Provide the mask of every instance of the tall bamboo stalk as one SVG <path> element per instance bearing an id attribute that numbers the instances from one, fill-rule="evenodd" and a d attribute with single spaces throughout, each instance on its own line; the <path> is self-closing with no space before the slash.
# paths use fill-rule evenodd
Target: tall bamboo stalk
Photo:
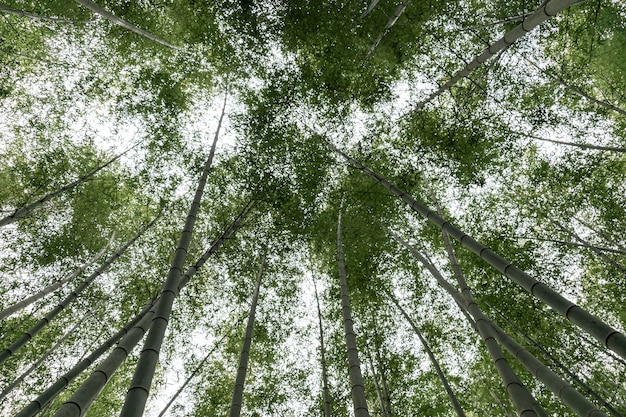
<path id="1" fill-rule="evenodd" d="M 410 325 L 418 337 L 428 356 L 431 363 L 440 379 L 456 413 L 460 417 L 465 417 L 465 414 L 458 401 L 446 377 L 428 343 L 415 323 L 401 305 L 393 293 L 389 292 L 388 294 L 392 301 L 398 308 L 401 313 Z"/>
<path id="2" fill-rule="evenodd" d="M 16 312 L 21 310 L 56 290 L 77 277 L 90 265 L 98 261 L 106 252 L 113 240 L 115 233 L 113 233 L 107 244 L 91 259 L 86 262 L 66 277 L 44 288 L 35 294 L 6 308 L 0 312 L 0 320 L 1 320 Z"/>
<path id="3" fill-rule="evenodd" d="M 338 154 L 344 157 L 355 167 L 370 176 L 394 194 L 403 200 L 415 211 L 459 242 L 465 247 L 477 255 L 534 296 L 548 305 L 560 314 L 594 337 L 604 345 L 626 359 L 626 336 L 575 304 L 518 268 L 510 262 L 462 231 L 396 186 L 361 163 L 352 158 L 327 141 L 328 146 Z"/>
<path id="4" fill-rule="evenodd" d="M 104 18 L 120 26 L 137 34 L 174 50 L 179 51 L 183 49 L 166 41 L 122 19 L 90 0 L 74 0 L 78 3 Z"/>
<path id="5" fill-rule="evenodd" d="M 547 242 L 555 243 L 566 246 L 575 247 L 593 250 L 595 253 L 596 249 L 598 251 L 611 253 L 623 255 L 626 255 L 626 251 L 619 249 L 615 249 L 602 246 L 599 246 L 588 243 L 579 243 L 568 241 L 538 237 L 522 236 L 507 236 L 508 238 L 515 239 L 520 239 L 540 241 Z"/>
<path id="6" fill-rule="evenodd" d="M 479 321 L 473 313 L 474 306 L 478 307 L 469 291 L 469 287 L 463 285 L 464 279 L 461 275 L 462 282 L 458 283 L 465 292 L 464 294 L 459 293 L 441 274 L 435 266 L 422 254 L 416 249 L 410 245 L 397 235 L 391 235 L 402 245 L 415 255 L 442 287 L 450 293 L 461 308 L 469 310 L 469 305 L 472 305 L 470 312 L 474 318 L 475 322 L 475 328 L 482 339 L 504 385 L 520 416 L 538 416 L 547 417 L 546 413 L 521 381 L 510 365 L 496 341 L 495 332 L 484 320 Z M 468 294 L 469 299 L 463 295 Z"/>
<path id="7" fill-rule="evenodd" d="M 499 40 L 492 44 L 481 52 L 478 56 L 457 73 L 449 80 L 432 93 L 424 100 L 416 105 L 417 110 L 421 109 L 430 101 L 442 94 L 483 64 L 488 60 L 511 45 L 519 39 L 545 21 L 554 16 L 566 8 L 586 0 L 552 0 L 545 3 L 537 10 L 525 18 L 523 22 L 507 33 Z"/>
<path id="8" fill-rule="evenodd" d="M 14 222 L 17 220 L 26 216 L 32 211 L 53 198 L 79 185 L 120 158 L 134 148 L 139 145 L 135 143 L 135 145 L 111 159 L 102 165 L 90 171 L 76 180 L 48 194 L 34 202 L 16 210 L 13 214 L 0 219 L 0 227 Z"/>
<path id="9" fill-rule="evenodd" d="M 6 397 L 12 390 L 18 386 L 53 353 L 68 339 L 73 335 L 80 326 L 84 324 L 84 321 L 79 321 L 62 336 L 56 343 L 40 356 L 40 358 L 36 361 L 17 377 L 13 382 L 6 386 L 0 394 L 0 402 L 6 398 Z"/>
<path id="10" fill-rule="evenodd" d="M 565 82 L 562 78 L 552 74 L 549 71 L 542 68 L 535 62 L 528 58 L 524 57 L 524 59 L 532 65 L 539 71 L 555 81 L 566 89 L 585 99 L 594 103 L 604 108 L 618 113 L 626 117 L 626 111 L 613 105 L 609 103 L 598 99 L 586 93 L 577 87 L 571 85 Z"/>
<path id="11" fill-rule="evenodd" d="M 111 256 L 94 272 L 90 276 L 86 278 L 67 296 L 53 309 L 39 321 L 29 329 L 19 338 L 7 348 L 0 352 L 0 365 L 8 359 L 44 328 L 68 306 L 72 302 L 99 276 L 109 268 L 112 263 L 125 253 L 128 248 L 149 228 L 159 219 L 162 214 L 162 210 L 155 218 L 140 230 L 115 253 Z"/>
<path id="12" fill-rule="evenodd" d="M 604 398 L 583 381 L 573 372 L 533 338 L 516 325 L 499 310 L 496 307 L 492 306 L 487 302 L 484 303 L 491 308 L 517 332 L 521 335 L 550 359 L 550 361 L 565 373 L 568 377 L 599 402 L 603 406 L 608 410 L 616 417 L 625 417 L 618 411 Z"/>
<path id="13" fill-rule="evenodd" d="M 621 272 L 621 273 L 626 274 L 626 267 L 622 265 L 609 256 L 600 249 L 596 248 L 579 235 L 573 230 L 566 227 L 556 220 L 547 216 L 543 213 L 541 213 L 552 223 L 556 225 L 560 230 L 570 235 L 577 241 L 584 245 L 595 253 L 599 257 L 601 258 Z"/>
<path id="14" fill-rule="evenodd" d="M 103 343 L 85 358 L 81 360 L 36 398 L 18 413 L 14 417 L 33 417 L 46 407 L 72 382 L 83 372 L 96 361 L 103 354 L 116 343 L 136 325 L 150 311 L 153 306 L 154 300 L 151 300 L 142 310 L 140 313 L 131 320 L 121 329 Z"/>
<path id="15" fill-rule="evenodd" d="M 226 338 L 229 335 L 226 333 L 216 342 L 213 347 L 204 357 L 201 361 L 194 369 L 179 388 L 168 402 L 161 411 L 157 417 L 163 417 L 171 405 L 176 401 L 178 397 L 187 386 L 192 380 L 200 371 L 208 360 Z"/>
<path id="16" fill-rule="evenodd" d="M 600 410 L 567 382 L 561 378 L 505 332 L 483 313 L 476 303 L 470 289 L 458 264 L 457 259 L 446 231 L 442 229 L 442 235 L 447 254 L 461 290 L 463 296 L 467 303 L 465 307 L 473 317 L 479 327 L 483 321 L 494 330 L 497 341 L 511 354 L 532 374 L 557 396 L 557 397 L 580 417 L 606 417 L 605 413 Z M 432 190 L 430 190 L 431 197 L 437 207 L 438 215 L 443 217 L 442 211 Z"/>
<path id="17" fill-rule="evenodd" d="M 128 355 L 142 339 L 150 325 L 149 321 L 153 319 L 156 312 L 156 301 L 154 305 L 141 322 L 137 323 L 119 343 L 117 347 L 111 353 L 97 368 L 57 412 L 54 417 L 79 417 L 87 411 L 114 373 L 126 359 Z M 249 202 L 227 229 L 223 232 L 194 264 L 190 266 L 180 280 L 176 290 L 177 295 L 188 283 L 198 270 L 205 264 L 209 257 L 216 253 L 223 243 L 231 237 L 239 227 L 249 212 L 252 202 Z"/>
<path id="18" fill-rule="evenodd" d="M 385 34 L 386 34 L 397 21 L 409 4 L 410 0 L 403 0 L 397 7 L 395 12 L 390 18 L 382 32 L 379 35 L 372 44 L 369 49 L 366 56 L 368 59 L 372 55 L 380 43 Z"/>
<path id="19" fill-rule="evenodd" d="M 369 5 L 366 10 L 362 13 L 360 17 L 363 18 L 365 17 L 372 11 L 379 1 L 380 0 L 371 0 L 370 4 Z"/>
<path id="20" fill-rule="evenodd" d="M 125 417 L 141 417 L 143 413 L 159 356 L 160 349 L 162 344 L 179 283 L 200 204 L 207 178 L 210 172 L 218 138 L 226 108 L 227 98 L 226 92 L 222 109 L 209 155 L 198 183 L 193 201 L 189 210 L 167 278 L 162 288 L 161 295 L 156 307 L 156 312 L 141 353 L 120 416 Z"/>
<path id="21" fill-rule="evenodd" d="M 383 396 L 383 400 L 386 408 L 385 409 L 386 414 L 388 417 L 392 417 L 393 414 L 392 411 L 390 394 L 387 382 L 385 368 L 381 366 L 381 373 L 380 371 L 382 390 Z M 379 345 L 377 345 L 375 350 L 375 354 L 378 365 L 383 363 L 380 353 Z M 374 318 L 375 325 L 374 332 L 374 337 L 377 338 L 377 328 L 376 319 Z"/>
<path id="22" fill-rule="evenodd" d="M 324 406 L 324 413 L 325 417 L 331 417 L 331 411 L 330 396 L 328 386 L 328 382 L 326 358 L 326 354 L 324 342 L 324 337 L 323 328 L 322 317 L 319 299 L 315 278 L 313 278 L 313 283 L 314 287 L 317 310 L 319 330 L 320 346 L 320 351 L 322 374 L 322 382 Z"/>
<path id="23" fill-rule="evenodd" d="M 84 21 L 79 21 L 54 17 L 45 16 L 21 10 L 11 8 L 4 6 L 0 6 L 0 12 L 1 12 L 31 19 L 51 22 L 56 23 L 69 23 L 73 24 L 82 23 L 87 23 Z"/>
<path id="24" fill-rule="evenodd" d="M 385 417 L 389 417 L 386 409 L 381 388 L 378 379 L 378 375 L 375 369 L 371 355 L 366 345 L 364 350 L 366 358 L 366 370 L 368 367 L 371 374 L 380 408 L 381 409 L 380 413 Z"/>
<path id="25" fill-rule="evenodd" d="M 351 392 L 355 417 L 368 417 L 370 416 L 367 404 L 356 340 L 356 336 L 354 332 L 349 293 L 348 291 L 342 240 L 341 220 L 342 216 L 340 207 L 338 217 L 337 234 L 338 256 L 337 254 L 338 266 L 338 270 L 340 281 L 342 310 L 343 314 L 344 329 L 347 351 L 347 355 L 349 367 L 349 377 L 351 385 Z"/>
<path id="26" fill-rule="evenodd" d="M 532 14 L 533 13 L 527 13 L 521 15 L 508 17 L 495 21 L 488 23 L 478 25 L 461 29 L 463 31 L 471 31 L 484 28 L 492 27 L 498 25 L 515 22 L 523 19 Z"/>
<path id="27" fill-rule="evenodd" d="M 615 152 L 626 153 L 626 148 L 622 147 L 614 146 L 610 146 L 596 145 L 584 143 L 578 143 L 546 138 L 529 133 L 521 132 L 504 127 L 497 127 L 507 133 L 521 137 L 533 139 L 540 141 L 573 147 L 586 150 L 597 150 Z"/>
<path id="28" fill-rule="evenodd" d="M 245 380 L 247 372 L 250 351 L 253 333 L 257 305 L 259 296 L 260 288 L 263 276 L 267 253 L 265 253 L 262 258 L 252 299 L 243 343 L 236 378 L 234 385 L 229 417 L 239 417 L 241 413 Z"/>

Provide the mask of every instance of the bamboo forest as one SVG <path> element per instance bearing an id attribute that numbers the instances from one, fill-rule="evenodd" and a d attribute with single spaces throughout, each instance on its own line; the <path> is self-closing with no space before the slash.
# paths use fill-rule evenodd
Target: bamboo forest
<path id="1" fill-rule="evenodd" d="M 393 0 L 0 0 L 0 417 L 163 417 L 313 417 L 625 416 L 626 410 L 626 3 L 622 0 Z"/>

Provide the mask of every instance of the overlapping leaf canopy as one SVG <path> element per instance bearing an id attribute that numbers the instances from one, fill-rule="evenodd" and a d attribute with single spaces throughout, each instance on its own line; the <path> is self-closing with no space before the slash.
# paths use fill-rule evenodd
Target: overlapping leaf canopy
<path id="1" fill-rule="evenodd" d="M 178 416 L 222 416 L 228 412 L 247 311 L 260 258 L 268 250 L 243 401 L 244 415 L 323 415 L 314 279 L 320 288 L 333 416 L 351 414 L 338 282 L 336 228 L 340 200 L 347 276 L 370 411 L 384 413 L 385 401 L 377 399 L 384 379 L 392 415 L 449 416 L 454 410 L 416 335 L 388 295 L 394 293 L 428 340 L 466 415 L 513 415 L 515 411 L 483 345 L 450 296 L 440 288 L 424 266 L 389 234 L 392 230 L 428 256 L 446 278 L 453 280 L 441 235 L 394 195 L 334 153 L 327 141 L 432 207 L 435 195 L 449 220 L 520 267 L 622 332 L 626 324 L 626 155 L 626 5 L 614 0 L 589 1 L 564 9 L 428 103 L 423 100 L 543 3 L 536 1 L 411 2 L 390 29 L 383 31 L 399 5 L 382 0 L 363 18 L 370 1 L 207 1 L 175 0 L 132 2 L 98 0 L 97 5 L 179 49 L 170 48 L 120 26 L 71 1 L 6 0 L 0 8 L 0 216 L 4 217 L 69 183 L 135 145 L 131 151 L 92 177 L 0 230 L 1 310 L 64 278 L 108 244 L 108 257 L 162 210 L 162 217 L 44 330 L 1 366 L 0 390 L 9 385 L 80 321 L 60 346 L 4 400 L 1 415 L 12 416 L 135 315 L 160 290 L 215 131 L 224 94 L 228 92 L 227 117 L 186 260 L 190 266 L 253 199 L 254 203 L 240 230 L 202 268 L 176 300 L 145 415 L 157 415 L 209 351 L 213 352 L 167 413 Z M 607 401 L 618 413 L 626 413 L 626 363 L 465 249 L 454 248 L 479 306 L 506 331 L 609 414 L 610 410 L 573 379 L 568 371 Z M 2 350 L 70 293 L 80 281 L 76 280 L 0 323 Z M 86 414 L 91 416 L 116 415 L 122 406 L 138 353 L 134 351 Z M 513 368 L 550 415 L 575 415 L 512 359 Z M 51 416 L 88 374 L 81 376 L 43 410 Z M 383 38 L 370 57 L 366 55 L 381 32 Z"/>

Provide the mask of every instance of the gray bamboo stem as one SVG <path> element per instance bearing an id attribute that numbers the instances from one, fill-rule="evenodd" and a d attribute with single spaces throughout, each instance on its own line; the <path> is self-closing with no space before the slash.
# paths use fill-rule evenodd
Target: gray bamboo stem
<path id="1" fill-rule="evenodd" d="M 626 336 L 575 304 L 518 268 L 510 262 L 462 231 L 422 204 L 383 177 L 341 151 L 329 142 L 326 142 L 331 149 L 348 160 L 355 167 L 370 176 L 394 194 L 403 200 L 415 211 L 459 242 L 465 247 L 480 257 L 504 275 L 588 333 L 623 358 L 626 358 Z"/>
<path id="2" fill-rule="evenodd" d="M 616 417 L 624 417 L 621 413 L 614 408 L 610 403 L 596 392 L 573 372 L 533 338 L 516 325 L 499 310 L 493 306 L 486 302 L 486 305 L 492 309 L 513 328 L 513 330 L 520 334 L 546 356 L 573 381 L 583 389 L 583 390 L 591 395 Z"/>
<path id="3" fill-rule="evenodd" d="M 226 92 L 222 109 L 209 155 L 206 162 L 195 192 L 194 198 L 188 213 L 172 262 L 170 270 L 162 288 L 161 295 L 156 307 L 156 312 L 137 364 L 120 416 L 125 417 L 141 417 L 145 407 L 155 370 L 174 300 L 178 294 L 177 290 L 192 234 L 207 178 L 210 172 L 223 119 L 225 114 L 228 92 Z"/>
<path id="4" fill-rule="evenodd" d="M 401 305 L 393 293 L 389 292 L 389 295 L 393 303 L 396 305 L 403 316 L 407 321 L 418 337 L 428 356 L 430 361 L 434 368 L 447 393 L 449 398 L 456 413 L 460 417 L 465 417 L 465 414 L 460 405 L 446 377 L 428 343 L 423 336 L 416 324 L 411 318 Z"/>
<path id="5" fill-rule="evenodd" d="M 616 152 L 622 153 L 626 153 L 626 148 L 612 146 L 592 145 L 593 144 L 577 143 L 550 139 L 542 137 L 528 133 L 516 131 L 505 127 L 496 127 L 499 129 L 503 130 L 507 133 L 522 137 L 533 139 L 540 141 L 575 147 L 582 149 L 589 150 L 596 150 Z"/>
<path id="6" fill-rule="evenodd" d="M 383 30 L 375 40 L 370 47 L 365 58 L 369 58 L 374 52 L 380 43 L 385 34 L 386 34 L 397 21 L 402 14 L 405 10 L 411 0 L 403 0 L 398 6 L 394 14 L 389 20 Z"/>
<path id="7" fill-rule="evenodd" d="M 251 302 L 250 310 L 240 357 L 239 364 L 233 391 L 233 395 L 230 408 L 229 417 L 239 417 L 241 413 L 245 380 L 247 372 L 255 319 L 257 305 L 259 296 L 260 288 L 263 276 L 267 253 L 265 253 L 262 258 L 258 274 L 256 283 Z"/>
<path id="8" fill-rule="evenodd" d="M 181 51 L 181 48 L 166 41 L 122 19 L 90 0 L 75 0 L 76 2 L 115 24 L 146 38 L 177 51 Z"/>
<path id="9" fill-rule="evenodd" d="M 430 101 L 442 94 L 498 53 L 506 49 L 516 41 L 548 19 L 568 7 L 586 0 L 553 0 L 546 3 L 530 15 L 519 25 L 507 33 L 500 39 L 482 51 L 477 57 L 458 72 L 448 81 L 431 94 L 423 101 L 416 105 L 417 110 L 421 109 Z"/>
<path id="10" fill-rule="evenodd" d="M 496 332 L 496 338 L 505 348 L 508 352 L 512 355 L 530 372 L 549 389 L 566 405 L 580 417 L 606 417 L 606 414 L 600 410 L 571 385 L 556 374 L 516 341 L 507 334 L 495 323 L 487 319 Z"/>
<path id="11" fill-rule="evenodd" d="M 82 321 L 79 321 L 67 332 L 35 362 L 21 374 L 10 384 L 0 393 L 0 402 L 16 387 L 20 385 L 24 380 L 27 377 L 36 369 L 70 337 L 83 323 Z"/>
<path id="12" fill-rule="evenodd" d="M 115 372 L 144 336 L 155 314 L 157 301 L 151 308 L 141 322 L 137 322 L 118 345 L 87 379 L 61 408 L 56 412 L 55 417 L 78 417 L 86 412 Z M 181 278 L 176 291 L 177 296 L 195 274 L 218 249 L 233 235 L 249 212 L 252 202 L 249 202 L 233 222 L 209 248 L 185 273 Z"/>
<path id="13" fill-rule="evenodd" d="M 606 417 L 606 415 L 568 383 L 561 378 L 505 332 L 483 313 L 475 301 L 458 263 L 448 235 L 444 229 L 442 235 L 447 254 L 467 305 L 464 305 L 479 326 L 483 321 L 495 331 L 495 336 L 499 343 L 523 365 L 535 378 L 543 383 L 549 389 L 566 405 L 580 417 Z M 443 213 L 431 188 L 430 194 L 437 208 L 438 215 L 443 217 Z"/>
<path id="14" fill-rule="evenodd" d="M 613 238 L 604 232 L 600 230 L 595 226 L 584 220 L 579 217 L 575 216 L 574 218 L 576 221 L 584 226 L 606 241 L 606 242 L 610 242 L 614 243 L 616 247 L 620 249 L 622 253 L 626 253 L 626 246 L 622 245 Z"/>
<path id="15" fill-rule="evenodd" d="M 81 184 L 101 170 L 105 168 L 120 158 L 128 152 L 138 146 L 137 144 L 111 159 L 102 165 L 90 171 L 76 180 L 46 195 L 40 199 L 23 207 L 16 210 L 13 214 L 0 219 L 0 227 L 14 222 L 18 219 L 27 216 L 32 211 L 53 198 Z"/>
<path id="16" fill-rule="evenodd" d="M 331 411 L 330 396 L 328 386 L 328 381 L 326 359 L 326 355 L 324 341 L 323 328 L 322 317 L 319 299 L 315 278 L 313 278 L 314 289 L 317 309 L 319 330 L 320 340 L 320 354 L 321 358 L 322 378 L 322 382 L 325 417 L 331 417 Z"/>
<path id="17" fill-rule="evenodd" d="M 0 311 L 0 320 L 5 318 L 14 313 L 23 309 L 66 284 L 70 281 L 78 277 L 86 268 L 99 260 L 106 252 L 106 251 L 111 244 L 113 240 L 115 233 L 113 233 L 107 244 L 91 259 L 86 262 L 66 277 L 44 288 L 35 294 Z"/>
<path id="18" fill-rule="evenodd" d="M 385 368 L 381 366 L 381 374 L 380 372 L 382 386 L 383 398 L 386 408 L 386 413 L 388 417 L 392 417 L 392 411 L 390 395 L 387 383 Z M 377 345 L 375 350 L 375 354 L 378 364 L 383 364 L 383 362 L 380 353 L 379 345 Z M 377 331 L 378 325 L 377 327 L 375 316 L 374 321 L 375 325 L 374 330 L 374 337 L 377 338 Z"/>
<path id="19" fill-rule="evenodd" d="M 210 357 L 226 338 L 229 334 L 224 334 L 214 345 L 212 349 L 210 350 L 196 367 L 186 379 L 182 385 L 175 393 L 161 411 L 157 417 L 163 417 L 171 405 L 176 401 L 178 397 L 187 386 L 200 371 L 204 366 L 207 361 Z"/>
<path id="20" fill-rule="evenodd" d="M 360 17 L 363 18 L 364 18 L 372 11 L 379 1 L 380 0 L 371 0 L 370 4 L 369 5 L 365 11 L 364 11 Z"/>
<path id="21" fill-rule="evenodd" d="M 378 379 L 378 376 L 375 369 L 371 355 L 367 347 L 364 348 L 367 361 L 366 362 L 366 368 L 369 368 L 372 378 L 379 403 L 381 410 L 381 414 L 385 417 L 389 417 L 383 399 L 382 391 L 381 390 Z"/>
<path id="22" fill-rule="evenodd" d="M 609 103 L 598 99 L 586 93 L 580 89 L 567 83 L 561 78 L 552 74 L 548 71 L 540 67 L 537 63 L 532 60 L 528 58 L 523 58 L 532 65 L 538 70 L 542 73 L 546 75 L 566 89 L 585 99 L 594 103 L 604 108 L 618 113 L 626 117 L 626 111 L 613 105 Z"/>
<path id="23" fill-rule="evenodd" d="M 412 253 L 427 269 L 440 285 L 453 297 L 460 308 L 470 310 L 470 314 L 474 317 L 475 329 L 482 339 L 506 390 L 514 404 L 519 416 L 546 416 L 545 412 L 530 393 L 511 367 L 496 341 L 495 332 L 484 320 L 479 321 L 473 313 L 478 307 L 472 297 L 468 287 L 463 285 L 464 280 L 462 276 L 459 285 L 465 293 L 461 293 L 448 282 L 434 265 L 420 252 L 397 235 L 391 234 L 395 239 Z M 468 294 L 469 300 L 464 296 Z"/>
<path id="24" fill-rule="evenodd" d="M 79 23 L 85 23 L 85 22 L 68 19 L 59 18 L 55 17 L 50 17 L 37 14 L 25 11 L 14 9 L 4 6 L 0 6 L 0 11 L 5 13 L 36 20 L 47 21 L 55 23 L 70 23 L 74 24 Z"/>
<path id="25" fill-rule="evenodd" d="M 575 231 L 564 226 L 559 222 L 554 219 L 550 219 L 549 217 L 546 217 L 562 231 L 572 236 L 576 240 L 587 247 L 594 252 L 597 256 L 601 258 L 611 265 L 624 274 L 626 274 L 626 267 L 625 267 L 604 253 L 600 250 L 594 247 L 584 239 L 578 235 Z"/>
<path id="26" fill-rule="evenodd" d="M 98 277 L 109 268 L 112 263 L 125 253 L 128 248 L 149 228 L 160 218 L 162 211 L 155 218 L 140 230 L 115 253 L 111 256 L 94 272 L 90 276 L 86 278 L 67 296 L 52 310 L 38 322 L 29 329 L 11 345 L 0 352 L 0 364 L 3 363 L 13 355 L 37 334 L 43 329 L 67 307 L 72 302 Z"/>
<path id="27" fill-rule="evenodd" d="M 349 367 L 349 376 L 351 387 L 351 392 L 355 417 L 370 417 L 368 409 L 357 346 L 354 330 L 345 267 L 342 239 L 341 218 L 341 207 L 338 216 L 337 235 L 338 255 L 337 255 L 341 294 L 341 301 L 343 316 L 344 329 L 347 351 L 347 356 Z"/>
<path id="28" fill-rule="evenodd" d="M 468 27 L 461 29 L 464 31 L 466 30 L 471 31 L 484 28 L 491 27 L 502 24 L 510 23 L 518 21 L 523 19 L 532 14 L 533 13 L 527 13 L 521 15 L 509 17 L 496 21 L 484 24 Z"/>
<path id="29" fill-rule="evenodd" d="M 18 413 L 15 417 L 32 417 L 39 413 L 43 408 L 48 406 L 59 394 L 83 372 L 96 361 L 111 347 L 116 343 L 144 317 L 152 308 L 154 301 L 153 300 L 145 306 L 141 312 L 114 335 L 109 338 L 89 355 L 85 358 L 81 360 L 73 367 Z"/>

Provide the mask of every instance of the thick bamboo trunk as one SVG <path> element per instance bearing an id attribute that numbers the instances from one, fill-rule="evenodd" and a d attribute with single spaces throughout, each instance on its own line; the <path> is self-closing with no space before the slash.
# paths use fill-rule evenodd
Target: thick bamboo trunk
<path id="1" fill-rule="evenodd" d="M 26 216 L 32 211 L 53 198 L 79 185 L 120 158 L 128 152 L 138 146 L 137 144 L 111 159 L 102 165 L 94 169 L 72 182 L 50 193 L 38 200 L 23 207 L 18 209 L 12 214 L 1 219 L 0 220 L 0 227 L 14 222 L 17 220 Z"/>
<path id="2" fill-rule="evenodd" d="M 247 372 L 255 319 L 257 305 L 259 296 L 260 288 L 263 276 L 266 259 L 266 254 L 264 254 L 260 265 L 256 283 L 252 298 L 244 339 L 240 356 L 239 364 L 233 391 L 233 395 L 230 408 L 229 417 L 239 417 L 241 413 L 245 380 Z"/>
<path id="3" fill-rule="evenodd" d="M 0 352 L 0 365 L 8 359 L 44 328 L 68 306 L 72 302 L 98 277 L 109 268 L 112 263 L 125 253 L 128 248 L 149 228 L 161 217 L 161 211 L 153 220 L 146 225 L 134 236 L 127 242 L 115 253 L 106 260 L 99 268 L 83 281 L 51 311 L 39 321 L 29 329 L 19 338 L 7 348 Z"/>
<path id="4" fill-rule="evenodd" d="M 126 359 L 128 355 L 135 347 L 143 337 L 149 325 L 142 322 L 135 326 L 119 343 L 118 347 L 98 367 L 59 410 L 55 416 L 78 417 L 85 413 L 104 387 L 112 375 Z M 176 295 L 184 288 L 195 274 L 218 249 L 233 235 L 249 212 L 251 205 L 250 201 L 238 216 L 222 234 L 210 247 L 185 273 L 181 278 L 176 290 Z M 152 320 L 156 312 L 156 305 L 149 311 L 147 320 Z"/>
<path id="5" fill-rule="evenodd" d="M 416 324 L 411 318 L 401 305 L 393 293 L 389 292 L 389 295 L 392 301 L 398 308 L 418 337 L 428 356 L 431 363 L 440 379 L 456 413 L 460 417 L 465 417 L 465 414 L 460 405 L 448 381 L 432 351 L 428 343 L 423 336 Z"/>
<path id="6" fill-rule="evenodd" d="M 153 300 L 145 306 L 140 313 L 115 334 L 108 339 L 97 348 L 89 355 L 80 361 L 28 405 L 18 413 L 15 417 L 33 417 L 46 407 L 71 383 L 83 372 L 97 360 L 126 334 L 150 311 L 153 306 L 154 300 Z"/>
<path id="7" fill-rule="evenodd" d="M 327 368 L 326 359 L 326 354 L 324 342 L 324 338 L 322 318 L 321 310 L 320 306 L 319 297 L 316 286 L 315 279 L 313 280 L 318 318 L 319 331 L 320 343 L 320 351 L 322 374 L 322 385 L 323 391 L 324 409 L 324 413 L 325 417 L 331 417 L 331 411 L 330 396 L 328 386 Z"/>
<path id="8" fill-rule="evenodd" d="M 431 94 L 423 101 L 417 104 L 416 109 L 418 110 L 422 108 L 429 102 L 449 89 L 462 79 L 466 77 L 474 70 L 483 64 L 488 60 L 511 45 L 519 39 L 545 21 L 554 16 L 566 8 L 586 0 L 553 0 L 547 2 L 534 12 L 525 18 L 522 23 L 507 33 L 500 39 L 482 51 L 477 57 L 458 72 L 448 81 Z"/>
<path id="9" fill-rule="evenodd" d="M 106 19 L 120 26 L 137 34 L 167 47 L 179 51 L 183 49 L 170 43 L 122 19 L 90 0 L 74 0 L 88 9 Z"/>
<path id="10" fill-rule="evenodd" d="M 344 329 L 347 350 L 347 354 L 349 369 L 349 377 L 351 385 L 351 392 L 355 417 L 368 417 L 370 416 L 367 404 L 356 340 L 356 336 L 354 332 L 349 293 L 348 291 L 342 240 L 341 217 L 341 208 L 338 217 L 337 235 L 338 253 L 338 271 L 340 280 L 341 296 L 341 302 L 343 315 Z"/>
<path id="11" fill-rule="evenodd" d="M 546 366 L 527 350 L 507 334 L 498 326 L 484 316 L 487 321 L 495 329 L 497 341 L 526 368 L 533 376 L 544 384 L 549 389 L 567 406 L 580 417 L 606 417 L 605 413 L 599 409 L 567 382 L 554 373 L 551 369 Z"/>
<path id="12" fill-rule="evenodd" d="M 623 358 L 626 358 L 626 336 L 608 325 L 601 320 L 554 291 L 545 284 L 538 281 L 514 265 L 474 239 L 422 204 L 383 177 L 341 151 L 329 142 L 326 142 L 331 149 L 348 160 L 355 167 L 370 176 L 394 194 L 403 200 L 415 211 L 451 236 L 465 247 L 477 255 L 524 289 L 601 342 L 605 346 L 614 351 Z"/>
<path id="13" fill-rule="evenodd" d="M 227 98 L 226 92 L 222 109 L 209 155 L 206 162 L 195 192 L 194 198 L 188 213 L 168 275 L 163 285 L 160 297 L 156 307 L 156 312 L 141 353 L 120 416 L 125 417 L 142 417 L 152 381 L 174 300 L 177 295 L 177 291 L 198 211 L 206 182 L 211 168 L 215 150 L 226 108 Z"/>
<path id="14" fill-rule="evenodd" d="M 91 259 L 82 265 L 66 277 L 44 288 L 35 294 L 9 307 L 1 311 L 0 312 L 0 320 L 1 320 L 16 312 L 21 310 L 56 290 L 77 277 L 88 267 L 99 260 L 103 256 L 110 245 L 114 237 L 114 232 L 106 246 Z"/>

